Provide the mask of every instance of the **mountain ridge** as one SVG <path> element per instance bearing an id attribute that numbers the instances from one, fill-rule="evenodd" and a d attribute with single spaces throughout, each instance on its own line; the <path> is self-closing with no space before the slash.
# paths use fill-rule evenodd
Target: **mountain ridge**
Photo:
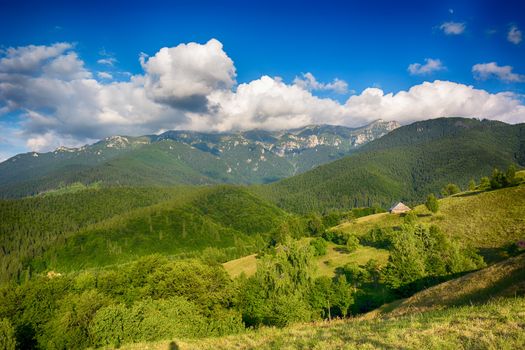
<path id="1" fill-rule="evenodd" d="M 311 125 L 295 129 L 275 131 L 254 130 L 222 133 L 207 133 L 195 131 L 173 130 L 156 135 L 136 136 L 109 136 L 95 143 L 77 148 L 59 147 L 53 151 L 44 153 L 32 152 L 17 155 L 0 164 L 0 197 L 8 198 L 35 194 L 75 182 L 89 183 L 99 181 L 111 185 L 160 185 L 234 183 L 239 184 L 268 183 L 306 171 L 316 166 L 342 157 L 351 153 L 368 142 L 384 135 L 400 125 L 396 122 L 388 122 L 377 120 L 365 126 L 356 128 L 328 125 Z"/>

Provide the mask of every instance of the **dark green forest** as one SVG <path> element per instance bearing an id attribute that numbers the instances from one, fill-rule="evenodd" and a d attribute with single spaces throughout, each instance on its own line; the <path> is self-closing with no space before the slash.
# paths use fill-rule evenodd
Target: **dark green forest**
<path id="1" fill-rule="evenodd" d="M 376 206 L 387 208 L 395 202 L 402 201 L 410 205 L 423 202 L 429 193 L 439 194 L 445 183 L 455 183 L 465 190 L 471 178 L 479 179 L 491 173 L 494 167 L 505 169 L 512 163 L 525 166 L 525 124 L 510 125 L 494 121 L 459 118 L 442 118 L 412 124 L 397 129 L 379 139 L 373 141 L 357 150 L 355 154 L 325 165 L 320 166 L 308 172 L 265 186 L 256 187 L 257 193 L 287 210 L 299 213 L 318 212 L 351 207 Z"/>

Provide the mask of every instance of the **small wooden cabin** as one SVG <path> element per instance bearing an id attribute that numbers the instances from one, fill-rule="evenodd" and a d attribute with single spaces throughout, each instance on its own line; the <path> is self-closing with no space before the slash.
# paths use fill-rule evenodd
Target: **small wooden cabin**
<path id="1" fill-rule="evenodd" d="M 392 214 L 398 214 L 405 213 L 411 210 L 411 208 L 410 208 L 401 202 L 399 202 L 395 204 L 389 209 L 389 212 Z"/>

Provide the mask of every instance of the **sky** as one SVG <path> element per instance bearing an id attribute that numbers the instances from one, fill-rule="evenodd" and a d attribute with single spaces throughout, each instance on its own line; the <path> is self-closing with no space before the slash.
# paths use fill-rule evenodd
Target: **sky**
<path id="1" fill-rule="evenodd" d="M 0 1 L 0 162 L 20 152 L 52 150 L 59 146 L 75 147 L 113 135 L 139 135 L 157 133 L 174 128 L 218 132 L 259 128 L 273 130 L 319 123 L 360 126 L 377 119 L 395 120 L 403 124 L 431 118 L 457 116 L 493 119 L 511 123 L 525 123 L 525 1 L 519 1 L 260 1 L 35 1 Z"/>

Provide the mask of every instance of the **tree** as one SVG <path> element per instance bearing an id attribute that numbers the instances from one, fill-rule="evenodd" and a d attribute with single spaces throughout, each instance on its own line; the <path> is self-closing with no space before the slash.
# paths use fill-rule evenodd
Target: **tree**
<path id="1" fill-rule="evenodd" d="M 311 236 L 320 236 L 324 231 L 324 227 L 322 219 L 318 214 L 313 213 L 308 216 L 307 221 L 307 229 L 309 232 Z"/>
<path id="2" fill-rule="evenodd" d="M 476 188 L 476 183 L 474 179 L 471 179 L 469 182 L 468 187 L 469 191 L 474 191 Z"/>
<path id="3" fill-rule="evenodd" d="M 427 196 L 427 199 L 425 203 L 426 208 L 433 213 L 437 213 L 439 209 L 439 203 L 437 199 L 434 194 L 433 195 L 432 193 Z"/>
<path id="4" fill-rule="evenodd" d="M 491 187 L 490 179 L 487 177 L 483 177 L 480 179 L 480 183 L 479 187 L 481 190 L 485 190 Z"/>
<path id="5" fill-rule="evenodd" d="M 441 192 L 443 195 L 444 196 L 448 196 L 456 194 L 460 192 L 460 189 L 458 185 L 451 183 L 450 183 L 444 187 Z"/>
<path id="6" fill-rule="evenodd" d="M 516 182 L 516 176 L 515 178 L 516 172 L 516 168 L 515 164 L 510 164 L 506 172 L 506 180 L 507 178 L 508 185 L 514 185 Z"/>
<path id="7" fill-rule="evenodd" d="M 347 250 L 350 252 L 352 252 L 356 250 L 359 246 L 359 240 L 354 234 L 350 234 L 346 243 Z"/>
<path id="8" fill-rule="evenodd" d="M 408 225 L 415 225 L 417 221 L 417 216 L 415 212 L 413 211 L 408 211 L 410 212 L 406 213 L 403 219 L 403 222 Z"/>
<path id="9" fill-rule="evenodd" d="M 493 189 L 498 189 L 506 186 L 507 184 L 507 180 L 505 174 L 497 168 L 494 168 L 490 180 L 490 188 Z"/>
<path id="10" fill-rule="evenodd" d="M 325 239 L 321 237 L 318 237 L 309 242 L 311 246 L 312 246 L 314 251 L 314 255 L 318 256 L 322 256 L 326 255 L 327 251 L 327 243 Z"/>

